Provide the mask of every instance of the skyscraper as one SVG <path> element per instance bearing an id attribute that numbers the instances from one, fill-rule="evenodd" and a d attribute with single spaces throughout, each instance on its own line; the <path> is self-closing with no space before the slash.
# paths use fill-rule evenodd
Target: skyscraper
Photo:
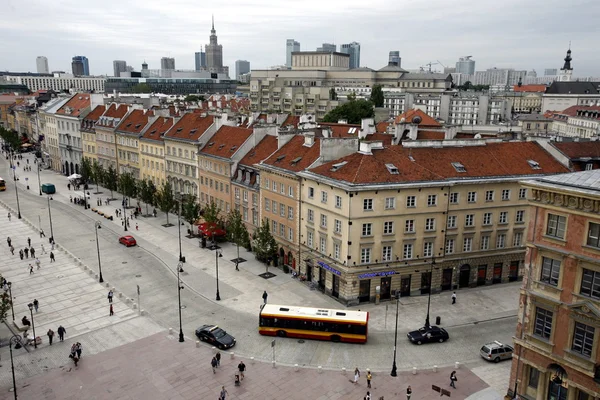
<path id="1" fill-rule="evenodd" d="M 195 52 L 195 69 L 196 71 L 200 71 L 203 67 L 206 67 L 206 54 L 201 48 L 201 52 Z"/>
<path id="2" fill-rule="evenodd" d="M 337 45 L 328 43 L 323 43 L 322 46 L 323 47 L 319 47 L 315 50 L 318 52 L 336 52 L 337 50 Z"/>
<path id="3" fill-rule="evenodd" d="M 164 70 L 174 70 L 175 68 L 175 60 L 174 58 L 166 57 L 162 57 L 161 60 L 161 69 Z"/>
<path id="4" fill-rule="evenodd" d="M 558 69 L 556 68 L 548 68 L 544 70 L 544 76 L 556 76 L 558 71 Z"/>
<path id="5" fill-rule="evenodd" d="M 221 69 L 223 66 L 223 52 L 222 45 L 219 46 L 216 33 L 214 26 L 214 17 L 213 15 L 211 32 L 210 39 L 210 43 L 205 46 L 206 58 L 206 66 L 210 69 Z"/>
<path id="6" fill-rule="evenodd" d="M 37 73 L 41 73 L 48 74 L 49 72 L 48 60 L 47 57 L 43 56 L 37 56 L 36 61 Z"/>
<path id="7" fill-rule="evenodd" d="M 240 75 L 250 72 L 250 62 L 245 60 L 238 60 L 235 62 L 236 74 L 236 78 L 239 82 L 240 78 Z"/>
<path id="8" fill-rule="evenodd" d="M 74 56 L 72 59 L 72 71 L 73 75 L 80 76 L 88 76 L 90 75 L 89 70 L 89 62 L 86 56 Z"/>
<path id="9" fill-rule="evenodd" d="M 115 60 L 114 59 L 113 64 L 114 77 L 120 77 L 120 73 L 122 72 L 126 72 L 127 70 L 127 65 L 126 61 L 122 60 Z"/>
<path id="10" fill-rule="evenodd" d="M 340 47 L 340 52 L 350 55 L 349 64 L 349 69 L 356 68 L 360 68 L 360 43 L 353 42 L 348 44 L 342 44 Z"/>
<path id="11" fill-rule="evenodd" d="M 473 75 L 475 72 L 475 61 L 470 59 L 473 56 L 467 56 L 463 57 L 460 57 L 458 62 L 456 62 L 456 73 L 460 73 L 464 74 Z"/>
<path id="12" fill-rule="evenodd" d="M 300 43 L 296 41 L 293 39 L 287 39 L 286 42 L 286 66 L 289 68 L 293 67 L 292 66 L 292 52 L 299 52 L 300 50 Z"/>
<path id="13" fill-rule="evenodd" d="M 392 65 L 396 66 L 401 67 L 401 61 L 400 52 L 398 51 L 391 51 L 390 50 L 389 55 L 388 65 Z"/>

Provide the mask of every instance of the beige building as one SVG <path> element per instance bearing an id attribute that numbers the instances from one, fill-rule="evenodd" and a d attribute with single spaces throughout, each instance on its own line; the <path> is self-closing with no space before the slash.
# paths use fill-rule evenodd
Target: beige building
<path id="1" fill-rule="evenodd" d="M 311 70 L 315 69 L 324 70 L 349 70 L 349 60 L 350 58 L 348 54 L 335 52 L 312 52 L 292 52 L 292 69 L 299 70 Z"/>
<path id="2" fill-rule="evenodd" d="M 97 152 L 95 124 L 104 113 L 106 110 L 106 106 L 102 105 L 98 105 L 88 114 L 85 117 L 82 121 L 80 129 L 81 133 L 83 158 L 88 160 L 92 163 L 98 160 Z"/>
<path id="3" fill-rule="evenodd" d="M 119 174 L 126 172 L 130 173 L 136 179 L 140 179 L 141 175 L 140 170 L 140 149 L 139 151 L 140 139 L 144 130 L 151 122 L 155 114 L 153 110 L 138 109 L 134 109 L 120 122 L 115 131 L 116 148 L 118 171 Z"/>
<path id="4" fill-rule="evenodd" d="M 165 135 L 175 122 L 175 118 L 163 117 L 159 116 L 144 132 L 139 141 L 141 162 L 140 167 L 140 178 L 146 180 L 150 180 L 157 188 L 163 185 L 165 181 L 165 163 L 164 140 Z"/>
<path id="5" fill-rule="evenodd" d="M 125 104 L 112 103 L 98 120 L 95 125 L 97 154 L 99 164 L 107 171 L 110 166 L 118 172 L 117 152 L 115 132 L 116 128 L 129 110 L 128 106 Z"/>
<path id="6" fill-rule="evenodd" d="M 41 129 L 45 137 L 42 146 L 44 153 L 44 160 L 46 160 L 48 165 L 55 171 L 62 171 L 62 166 L 59 146 L 58 125 L 56 113 L 71 97 L 67 97 L 65 98 L 59 98 L 51 100 L 39 109 L 38 110 Z"/>
<path id="7" fill-rule="evenodd" d="M 518 280 L 521 275 L 527 215 L 527 192 L 520 188 L 518 180 L 524 177 L 567 172 L 565 168 L 535 143 L 486 143 L 481 140 L 445 141 L 434 147 L 427 143 L 413 142 L 402 145 L 384 146 L 382 141 L 361 142 L 359 152 L 298 173 L 302 180 L 300 272 L 328 293 L 347 304 L 372 301 L 378 296 L 383 300 L 388 299 L 398 290 L 403 296 Z"/>

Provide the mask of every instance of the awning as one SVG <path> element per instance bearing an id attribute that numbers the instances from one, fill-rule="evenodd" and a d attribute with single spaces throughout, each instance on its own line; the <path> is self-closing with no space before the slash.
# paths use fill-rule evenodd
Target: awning
<path id="1" fill-rule="evenodd" d="M 83 191 L 74 191 L 73 194 L 74 192 L 74 197 L 77 197 L 82 198 L 87 195 L 83 192 Z M 88 194 L 87 197 L 89 199 L 91 198 L 90 194 L 89 196 Z"/>

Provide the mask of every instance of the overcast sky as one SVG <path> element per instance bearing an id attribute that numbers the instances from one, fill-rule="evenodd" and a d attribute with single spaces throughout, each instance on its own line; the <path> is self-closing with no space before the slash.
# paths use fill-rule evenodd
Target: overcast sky
<path id="1" fill-rule="evenodd" d="M 160 57 L 175 57 L 177 69 L 194 69 L 194 53 L 209 42 L 211 14 L 214 14 L 219 43 L 223 45 L 224 61 L 233 77 L 235 59 L 250 60 L 253 70 L 285 63 L 285 39 L 292 38 L 301 43 L 301 50 L 313 50 L 323 42 L 346 43 L 356 41 L 361 43 L 361 65 L 376 69 L 386 65 L 389 50 L 400 50 L 403 68 L 415 69 L 432 61 L 453 67 L 459 56 L 472 55 L 478 70 L 494 67 L 536 70 L 541 77 L 545 68 L 560 68 L 571 40 L 575 76 L 600 76 L 600 53 L 598 44 L 600 5 L 598 0 L 348 0 L 235 0 L 206 2 L 194 0 L 51 0 L 2 0 L 0 32 L 0 70 L 36 72 L 36 55 L 48 56 L 50 69 L 70 72 L 72 55 L 88 56 L 91 74 L 112 74 L 112 60 L 122 59 L 139 71 L 145 59 L 151 69 L 160 67 Z M 432 68 L 444 69 L 439 64 Z"/>

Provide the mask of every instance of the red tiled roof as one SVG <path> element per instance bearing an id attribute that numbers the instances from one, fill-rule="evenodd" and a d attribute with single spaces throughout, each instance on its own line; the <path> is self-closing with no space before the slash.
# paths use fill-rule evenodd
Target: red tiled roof
<path id="1" fill-rule="evenodd" d="M 387 127 L 392 123 L 388 122 L 381 122 L 377 124 L 376 125 L 376 132 L 383 133 L 387 132 Z"/>
<path id="2" fill-rule="evenodd" d="M 417 140 L 444 140 L 445 136 L 445 132 L 440 131 L 418 130 L 417 133 Z"/>
<path id="3" fill-rule="evenodd" d="M 391 145 L 392 143 L 393 135 L 385 133 L 377 132 L 373 134 L 367 134 L 365 140 L 368 141 L 382 141 L 384 145 Z"/>
<path id="4" fill-rule="evenodd" d="M 420 109 L 411 109 L 396 117 L 394 123 L 399 124 L 404 117 L 405 122 L 410 123 L 414 120 L 412 119 L 418 116 L 421 118 L 421 122 L 418 123 L 419 126 L 424 127 L 441 127 L 441 124 Z"/>
<path id="5" fill-rule="evenodd" d="M 518 85 L 514 85 L 514 91 L 517 92 L 538 92 L 542 93 L 546 92 L 547 86 L 542 84 L 541 85 L 533 84 L 529 84 L 527 85 L 523 85 L 519 87 Z"/>
<path id="6" fill-rule="evenodd" d="M 419 148 L 412 148 L 400 146 L 390 146 L 380 150 L 374 150 L 372 155 L 356 153 L 311 169 L 313 173 L 353 184 L 374 184 L 418 182 L 467 178 L 510 176 L 561 173 L 570 172 L 535 142 L 507 142 L 505 143 L 489 143 L 485 146 L 448 147 L 438 148 L 427 147 Z M 458 172 L 451 163 L 461 163 L 467 172 Z M 398 170 L 398 174 L 391 174 L 385 164 L 393 164 Z M 526 160 L 533 160 L 539 164 L 539 169 L 533 169 Z M 332 171 L 333 165 L 345 161 L 346 164 Z"/>
<path id="7" fill-rule="evenodd" d="M 264 164 L 290 171 L 297 172 L 307 168 L 320 156 L 320 138 L 314 138 L 314 144 L 310 147 L 304 146 L 305 140 L 304 136 L 300 135 L 296 135 L 287 143 L 265 160 L 262 162 Z"/>
<path id="8" fill-rule="evenodd" d="M 570 116 L 572 117 L 577 115 L 577 111 L 581 110 L 584 111 L 600 111 L 600 106 L 589 106 L 579 105 L 575 105 L 561 111 L 548 111 L 548 112 L 544 114 L 544 116 L 548 116 L 545 114 L 549 114 L 550 119 L 551 118 L 558 115 L 563 115 Z"/>
<path id="9" fill-rule="evenodd" d="M 143 139 L 163 141 L 163 135 L 173 126 L 174 120 L 173 118 L 163 117 L 158 117 L 146 131 L 141 138 Z"/>
<path id="10" fill-rule="evenodd" d="M 226 158 L 230 158 L 248 138 L 253 132 L 253 130 L 249 129 L 232 126 L 227 126 L 225 125 L 220 128 L 201 151 L 201 154 L 218 156 Z"/>
<path id="11" fill-rule="evenodd" d="M 174 138 L 192 141 L 197 141 L 202 135 L 214 122 L 214 116 L 209 116 L 203 117 L 198 113 L 186 113 L 181 118 L 166 135 L 167 138 Z"/>
<path id="12" fill-rule="evenodd" d="M 130 133 L 140 133 L 148 123 L 150 117 L 154 116 L 154 111 L 150 110 L 135 109 L 124 118 L 116 128 L 117 131 L 125 132 Z"/>
<path id="13" fill-rule="evenodd" d="M 102 105 L 97 105 L 85 118 L 85 120 L 92 121 L 96 121 L 103 115 L 106 110 L 106 106 Z"/>
<path id="14" fill-rule="evenodd" d="M 322 122 L 318 124 L 322 127 L 327 127 L 331 129 L 332 133 L 332 137 L 339 138 L 357 137 L 362 125 L 357 124 L 350 124 L 328 123 Z"/>
<path id="15" fill-rule="evenodd" d="M 106 111 L 102 116 L 107 117 L 115 118 L 119 119 L 123 118 L 128 111 L 128 106 L 125 104 L 120 104 L 114 103 L 110 105 Z M 99 123 L 96 124 L 103 127 L 103 124 Z M 109 126 L 113 127 L 112 122 L 111 122 Z"/>
<path id="16" fill-rule="evenodd" d="M 556 142 L 552 143 L 555 147 L 568 157 L 571 159 L 586 158 L 588 157 L 600 159 L 600 141 L 588 141 L 584 142 Z"/>
<path id="17" fill-rule="evenodd" d="M 77 93 L 55 113 L 57 114 L 66 115 L 74 117 L 79 117 L 91 104 L 90 95 L 85 93 Z M 67 113 L 66 109 L 71 109 L 71 113 Z"/>
<path id="18" fill-rule="evenodd" d="M 240 160 L 239 165 L 251 166 L 264 160 L 277 150 L 278 144 L 278 140 L 276 136 L 267 135 L 253 148 Z"/>
<path id="19" fill-rule="evenodd" d="M 299 116 L 289 115 L 288 116 L 281 126 L 284 127 L 289 125 L 293 125 L 296 129 L 298 126 L 298 124 L 300 120 L 300 118 Z"/>

